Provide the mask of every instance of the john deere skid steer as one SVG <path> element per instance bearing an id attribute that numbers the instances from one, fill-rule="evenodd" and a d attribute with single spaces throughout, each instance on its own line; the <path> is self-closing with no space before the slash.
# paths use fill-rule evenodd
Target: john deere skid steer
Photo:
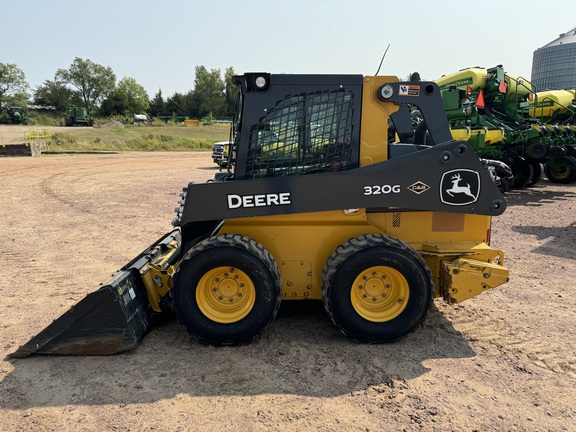
<path id="1" fill-rule="evenodd" d="M 508 281 L 508 270 L 503 267 L 503 252 L 489 248 L 491 217 L 505 211 L 505 201 L 468 143 L 452 140 L 438 87 L 432 82 L 399 82 L 396 77 L 345 75 L 278 75 L 250 73 L 234 78 L 240 89 L 237 110 L 232 126 L 227 171 L 217 173 L 213 181 L 184 187 L 173 224 L 175 228 L 111 277 L 100 289 L 90 294 L 12 355 L 21 358 L 33 354 L 111 354 L 134 348 L 160 314 L 173 311 L 182 325 L 203 342 L 218 345 L 248 343 L 273 321 L 282 301 L 321 299 L 334 324 L 353 340 L 370 343 L 393 342 L 406 336 L 422 323 L 435 296 L 453 305 Z M 425 145 L 414 140 L 409 107 L 418 106 L 435 145 Z M 402 143 L 389 143 L 389 121 Z"/>

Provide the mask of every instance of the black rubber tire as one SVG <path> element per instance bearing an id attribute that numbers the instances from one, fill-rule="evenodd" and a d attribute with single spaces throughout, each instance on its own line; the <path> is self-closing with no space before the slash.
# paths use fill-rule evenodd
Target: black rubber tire
<path id="1" fill-rule="evenodd" d="M 537 161 L 544 161 L 548 153 L 548 147 L 543 142 L 539 142 L 528 145 L 526 149 L 526 153 L 530 159 Z"/>
<path id="2" fill-rule="evenodd" d="M 535 185 L 542 179 L 543 171 L 544 173 L 544 168 L 542 163 L 534 161 L 529 161 L 529 162 L 532 166 L 533 172 L 532 176 L 530 180 L 526 185 L 526 187 L 530 187 Z"/>
<path id="3" fill-rule="evenodd" d="M 555 169 L 551 168 L 547 163 L 545 167 L 545 172 L 546 176 L 550 181 L 554 183 L 565 184 L 573 182 L 576 180 L 576 158 L 569 156 L 564 156 L 554 159 L 554 162 L 560 166 L 559 169 Z"/>
<path id="4" fill-rule="evenodd" d="M 499 185 L 498 185 L 500 192 L 504 193 L 510 191 L 513 187 L 514 183 L 513 182 L 513 177 L 511 178 L 502 177 L 502 178 Z"/>
<path id="5" fill-rule="evenodd" d="M 560 158 L 567 155 L 567 149 L 565 146 L 561 145 L 555 145 L 550 148 L 548 155 L 549 158 L 556 159 Z"/>
<path id="6" fill-rule="evenodd" d="M 533 169 L 531 164 L 523 157 L 519 156 L 515 156 L 513 164 L 511 168 L 514 176 L 514 184 L 513 182 L 515 188 L 520 188 L 524 187 L 529 183 L 533 176 Z"/>
<path id="7" fill-rule="evenodd" d="M 179 268 L 174 277 L 174 285 L 170 292 L 173 300 L 173 308 L 180 323 L 192 334 L 198 337 L 201 342 L 216 345 L 236 345 L 250 342 L 266 328 L 274 319 L 280 306 L 281 298 L 281 279 L 278 267 L 274 259 L 264 246 L 258 243 L 253 239 L 234 234 L 225 234 L 206 239 L 190 249 L 180 263 Z M 251 279 L 255 289 L 255 301 L 247 315 L 236 322 L 223 323 L 212 320 L 202 312 L 197 302 L 196 293 L 201 279 L 210 270 L 224 266 L 232 267 L 242 271 Z"/>
<path id="8" fill-rule="evenodd" d="M 495 166 L 496 173 L 500 179 L 500 184 L 498 185 L 499 189 L 502 193 L 506 192 L 512 189 L 514 185 L 514 178 L 511 169 L 506 165 L 502 161 L 498 161 L 505 165 L 503 166 Z"/>
<path id="9" fill-rule="evenodd" d="M 497 186 L 502 193 L 506 192 L 512 189 L 514 185 L 514 178 L 511 167 L 507 164 L 492 154 L 487 154 L 480 159 L 491 161 L 496 161 L 494 162 L 487 162 L 487 166 L 488 165 L 492 166 L 495 170 L 496 175 L 499 177 L 499 182 L 497 182 Z"/>
<path id="10" fill-rule="evenodd" d="M 413 248 L 397 239 L 379 234 L 368 234 L 352 238 L 336 248 L 325 264 L 322 276 L 322 290 L 324 307 L 335 325 L 346 335 L 359 342 L 370 343 L 390 343 L 404 338 L 418 327 L 424 320 L 431 305 L 434 289 L 431 272 L 423 259 Z M 375 266 L 383 266 L 391 268 L 399 272 L 408 284 L 409 296 L 406 306 L 398 315 L 387 321 L 375 322 L 362 317 L 354 307 L 351 297 L 351 290 L 357 277 L 365 270 Z"/>
<path id="11" fill-rule="evenodd" d="M 576 145 L 566 145 L 567 156 L 576 157 Z"/>

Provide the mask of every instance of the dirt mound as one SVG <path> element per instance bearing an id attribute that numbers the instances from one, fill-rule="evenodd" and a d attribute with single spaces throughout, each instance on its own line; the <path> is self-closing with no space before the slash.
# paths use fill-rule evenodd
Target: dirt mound
<path id="1" fill-rule="evenodd" d="M 98 126 L 104 128 L 113 127 L 122 127 L 124 126 L 121 122 L 117 121 L 111 121 Z"/>

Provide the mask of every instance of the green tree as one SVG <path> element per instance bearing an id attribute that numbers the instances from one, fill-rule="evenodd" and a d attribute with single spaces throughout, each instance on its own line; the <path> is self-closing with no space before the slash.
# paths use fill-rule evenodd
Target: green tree
<path id="1" fill-rule="evenodd" d="M 192 101 L 194 102 L 198 117 L 204 117 L 210 114 L 215 117 L 223 115 L 226 109 L 225 90 L 225 85 L 221 77 L 220 69 L 213 69 L 209 72 L 204 66 L 197 66 L 196 71 Z"/>
<path id="2" fill-rule="evenodd" d="M 28 97 L 27 91 L 29 86 L 26 80 L 25 74 L 17 65 L 8 63 L 0 63 L 0 113 L 4 105 L 15 104 L 22 105 L 22 102 L 26 102 Z"/>
<path id="3" fill-rule="evenodd" d="M 232 79 L 235 74 L 234 67 L 230 67 L 226 69 L 225 74 L 225 116 L 229 117 L 233 117 L 237 97 L 239 92 L 239 87 L 233 83 Z"/>
<path id="4" fill-rule="evenodd" d="M 147 112 L 149 105 L 149 97 L 142 85 L 138 84 L 134 78 L 130 77 L 125 77 L 119 81 L 114 93 L 122 102 L 124 107 L 123 112 L 125 114 L 141 114 Z"/>
<path id="5" fill-rule="evenodd" d="M 119 115 L 124 114 L 125 106 L 123 99 L 119 97 L 115 90 L 110 96 L 103 100 L 101 104 L 99 109 L 99 113 L 104 116 Z"/>
<path id="6" fill-rule="evenodd" d="M 149 114 L 154 117 L 158 116 L 161 113 L 165 111 L 165 102 L 163 98 L 161 89 L 159 89 L 158 94 L 157 92 L 153 99 L 149 101 Z"/>
<path id="7" fill-rule="evenodd" d="M 57 81 L 45 80 L 43 84 L 37 87 L 34 93 L 34 102 L 36 105 L 47 106 L 52 106 L 59 111 L 64 111 L 69 106 L 81 104 L 75 92 L 69 88 L 64 83 Z"/>
<path id="8" fill-rule="evenodd" d="M 171 114 L 183 114 L 188 113 L 187 108 L 186 98 L 183 94 L 176 92 L 171 96 L 167 98 L 165 105 L 165 111 Z"/>
<path id="9" fill-rule="evenodd" d="M 94 110 L 106 98 L 115 90 L 116 77 L 111 68 L 94 63 L 88 59 L 84 60 L 77 57 L 68 69 L 59 69 L 56 73 L 55 80 L 70 85 L 75 88 L 82 101 L 85 108 L 89 111 Z"/>
<path id="10" fill-rule="evenodd" d="M 185 97 L 186 110 L 190 118 L 201 118 L 202 116 L 200 113 L 200 102 L 198 99 L 198 95 L 193 91 L 195 90 L 191 90 L 183 96 Z"/>
<path id="11" fill-rule="evenodd" d="M 25 107 L 28 105 L 29 101 L 29 96 L 30 96 L 27 92 L 19 91 L 5 98 L 6 105 L 9 106 L 15 107 L 16 106 Z"/>

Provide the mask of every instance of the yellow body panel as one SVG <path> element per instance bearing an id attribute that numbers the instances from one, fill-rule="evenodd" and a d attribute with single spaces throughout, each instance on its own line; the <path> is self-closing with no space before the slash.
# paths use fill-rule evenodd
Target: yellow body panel
<path id="1" fill-rule="evenodd" d="M 498 143 L 504 140 L 505 137 L 504 130 L 500 129 L 478 129 L 461 128 L 457 129 L 451 129 L 450 131 L 454 140 L 467 141 L 472 138 L 476 135 L 485 135 L 484 139 L 485 145 L 490 145 Z"/>
<path id="2" fill-rule="evenodd" d="M 386 83 L 399 81 L 397 77 L 385 76 L 378 76 L 376 77 L 364 77 L 363 94 L 363 106 L 361 124 L 360 166 L 364 166 L 383 161 L 388 159 L 388 117 L 399 109 L 394 103 L 381 101 L 377 96 L 377 89 Z"/>
<path id="3" fill-rule="evenodd" d="M 477 215 L 435 212 L 395 212 L 367 213 L 363 208 L 352 212 L 338 211 L 238 219 L 226 221 L 220 233 L 237 233 L 251 237 L 265 246 L 274 257 L 279 266 L 282 282 L 283 299 L 322 299 L 322 272 L 326 261 L 336 248 L 347 240 L 362 234 L 381 233 L 401 239 L 421 254 L 431 270 L 436 287 L 435 297 L 445 297 L 447 288 L 441 283 L 442 263 L 464 256 L 472 256 L 479 260 L 504 262 L 502 251 L 492 249 L 487 245 L 490 227 L 490 217 Z"/>
<path id="4" fill-rule="evenodd" d="M 467 128 L 462 128 L 458 129 L 451 129 L 450 131 L 453 138 L 453 139 L 461 141 L 468 141 L 469 138 L 470 140 L 471 134 L 471 129 Z"/>
<path id="5" fill-rule="evenodd" d="M 575 96 L 573 91 L 561 90 L 553 90 L 549 91 L 537 92 L 533 101 L 531 102 L 529 111 L 531 116 L 539 118 L 551 116 L 551 112 L 555 112 L 559 110 L 562 112 L 567 112 L 566 108 L 570 106 Z"/>
<path id="6" fill-rule="evenodd" d="M 458 72 L 447 75 L 445 75 L 436 81 L 441 90 L 447 89 L 447 88 L 452 86 L 465 89 L 469 85 L 471 92 L 485 87 L 487 78 L 487 70 L 483 68 L 469 68 Z"/>
<path id="7" fill-rule="evenodd" d="M 503 129 L 489 129 L 485 131 L 486 135 L 485 140 L 486 145 L 489 145 L 497 143 L 504 141 L 505 137 L 505 134 Z"/>
<path id="8" fill-rule="evenodd" d="M 463 89 L 469 88 L 472 92 L 486 88 L 487 79 L 487 69 L 483 68 L 469 68 L 452 74 L 446 75 L 435 81 L 442 91 L 451 87 L 455 87 Z M 504 77 L 507 87 L 507 97 L 514 98 L 518 96 L 526 96 L 532 92 L 532 84 L 523 78 L 505 73 Z"/>
<path id="9" fill-rule="evenodd" d="M 336 247 L 350 238 L 363 234 L 380 232 L 375 228 L 367 224 L 365 210 L 360 210 L 350 214 L 340 211 L 336 211 L 289 215 L 273 216 L 228 220 L 222 228 L 219 233 L 237 233 L 253 238 L 265 246 L 275 259 L 280 270 L 282 282 L 283 299 L 321 299 L 321 275 L 325 262 Z"/>
<path id="10" fill-rule="evenodd" d="M 506 73 L 505 75 L 505 79 L 507 86 L 507 98 L 515 98 L 519 96 L 526 96 L 532 93 L 533 88 L 531 83 L 523 78 L 518 76 L 510 75 Z"/>

